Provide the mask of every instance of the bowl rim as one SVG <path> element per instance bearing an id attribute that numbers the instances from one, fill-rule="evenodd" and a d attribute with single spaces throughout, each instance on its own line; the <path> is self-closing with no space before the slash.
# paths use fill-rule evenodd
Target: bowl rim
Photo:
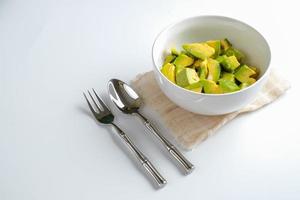
<path id="1" fill-rule="evenodd" d="M 268 76 L 271 66 L 271 59 L 272 55 L 271 54 L 271 50 L 268 42 L 264 36 L 257 30 L 251 26 L 246 23 L 236 19 L 230 17 L 219 15 L 197 15 L 195 16 L 189 17 L 182 19 L 176 21 L 170 24 L 161 30 L 155 38 L 152 47 L 152 52 L 151 50 L 152 56 L 152 61 L 155 69 L 163 78 L 176 87 L 185 91 L 192 94 L 196 94 L 202 96 L 224 96 L 231 95 L 244 92 L 250 89 L 256 85 L 260 82 L 267 76 Z M 180 23 L 184 22 L 184 21 L 196 19 L 197 18 L 204 18 L 202 19 L 209 18 L 224 19 L 239 23 L 254 31 L 257 34 L 264 40 L 267 46 L 267 49 L 270 56 L 267 62 L 267 68 L 265 72 L 256 82 L 249 86 L 241 90 L 236 91 L 234 92 L 218 94 L 213 94 L 201 93 L 189 90 L 181 87 L 172 82 L 164 76 L 160 70 L 159 71 L 159 66 L 157 66 L 154 58 L 154 49 L 156 45 L 159 38 L 167 31 Z"/>

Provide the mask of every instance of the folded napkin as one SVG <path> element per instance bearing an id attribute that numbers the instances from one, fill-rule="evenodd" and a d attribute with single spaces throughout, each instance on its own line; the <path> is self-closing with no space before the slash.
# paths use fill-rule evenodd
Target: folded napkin
<path id="1" fill-rule="evenodd" d="M 176 142 L 184 148 L 190 150 L 210 136 L 212 135 L 225 124 L 233 119 L 242 113 L 254 111 L 270 103 L 279 97 L 287 90 L 290 88 L 289 83 L 273 71 L 271 72 L 268 80 L 254 102 L 248 105 L 242 109 L 236 112 L 219 116 L 207 116 L 195 114 L 185 110 L 179 107 L 167 98 L 160 89 L 155 79 L 153 70 L 139 75 L 131 82 L 132 86 L 142 98 L 144 103 L 143 112 L 148 116 L 152 116 L 151 120 L 155 122 L 160 130 L 166 130 L 174 138 Z"/>

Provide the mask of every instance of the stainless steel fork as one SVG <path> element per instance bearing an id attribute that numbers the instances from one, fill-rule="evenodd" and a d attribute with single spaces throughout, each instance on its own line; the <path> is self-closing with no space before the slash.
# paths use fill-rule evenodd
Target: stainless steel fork
<path id="1" fill-rule="evenodd" d="M 118 134 L 128 146 L 133 153 L 135 155 L 142 165 L 155 181 L 158 186 L 162 187 L 167 183 L 165 179 L 157 170 L 143 153 L 136 147 L 128 136 L 113 122 L 114 120 L 114 116 L 112 113 L 101 98 L 102 97 L 98 96 L 94 89 L 93 90 L 94 95 L 98 101 L 98 104 L 92 94 L 88 91 L 91 100 L 93 101 L 95 109 L 94 109 L 92 105 L 88 99 L 86 94 L 84 92 L 83 94 L 85 98 L 90 109 L 97 121 L 103 124 L 109 124 L 116 128 Z"/>

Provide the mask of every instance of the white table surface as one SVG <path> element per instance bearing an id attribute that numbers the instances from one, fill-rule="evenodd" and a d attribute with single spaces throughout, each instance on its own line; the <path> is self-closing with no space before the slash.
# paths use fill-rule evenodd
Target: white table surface
<path id="1" fill-rule="evenodd" d="M 161 1 L 101 1 L 97 0 L 15 1 L 1 0 L 0 5 L 0 200 L 39 200 L 146 199 L 273 199 L 300 199 L 300 152 L 299 105 L 299 40 L 300 32 L 298 20 L 300 17 L 296 3 L 284 1 L 270 3 L 266 1 L 179 1 L 175 0 Z M 254 113 L 241 116 L 224 127 L 214 136 L 186 155 L 196 166 L 196 170 L 189 176 L 183 176 L 162 151 L 160 146 L 143 133 L 143 127 L 136 121 L 123 115 L 118 116 L 118 122 L 145 152 L 168 181 L 168 185 L 160 190 L 155 190 L 149 181 L 139 169 L 125 147 L 108 129 L 95 123 L 87 113 L 87 107 L 82 95 L 84 89 L 94 87 L 103 94 L 106 92 L 106 83 L 110 78 L 115 77 L 128 81 L 137 74 L 151 69 L 151 46 L 155 37 L 163 27 L 181 18 L 203 14 L 224 15 L 237 18 L 257 28 L 269 41 L 272 51 L 272 66 L 284 75 L 292 84 L 291 90 L 276 102 Z"/>

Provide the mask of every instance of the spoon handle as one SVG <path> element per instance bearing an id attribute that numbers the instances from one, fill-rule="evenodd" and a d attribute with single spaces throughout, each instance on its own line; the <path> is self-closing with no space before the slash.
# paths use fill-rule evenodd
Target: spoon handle
<path id="1" fill-rule="evenodd" d="M 148 119 L 144 117 L 141 113 L 137 113 L 140 117 L 142 120 L 144 124 L 161 142 L 168 151 L 181 165 L 185 171 L 186 175 L 187 174 L 191 173 L 194 169 L 194 165 L 188 160 L 184 156 L 176 147 L 161 134 L 157 131 L 155 127 L 150 123 Z"/>
<path id="2" fill-rule="evenodd" d="M 157 186 L 161 188 L 162 187 L 167 183 L 166 179 L 162 176 L 149 160 L 134 144 L 131 140 L 117 125 L 113 124 L 112 124 L 115 128 L 117 130 L 118 134 L 128 146 L 135 155 L 142 165 L 151 176 L 154 180 L 156 182 Z"/>

